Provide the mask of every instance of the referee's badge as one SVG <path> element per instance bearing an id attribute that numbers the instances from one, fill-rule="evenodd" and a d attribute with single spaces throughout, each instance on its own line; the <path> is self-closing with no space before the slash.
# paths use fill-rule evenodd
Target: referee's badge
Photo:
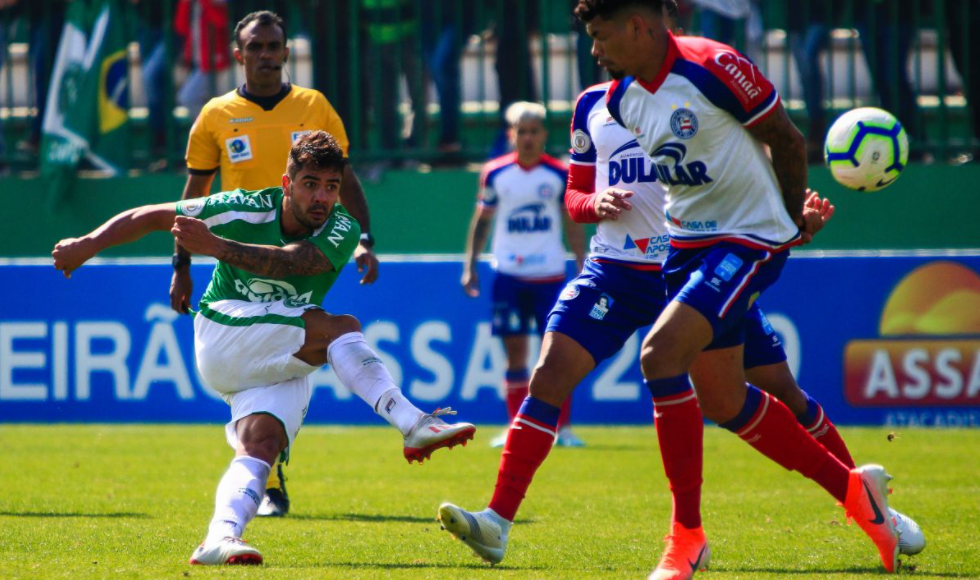
<path id="1" fill-rule="evenodd" d="M 247 161 L 253 159 L 253 153 L 248 135 L 241 135 L 226 139 L 225 144 L 230 163 L 237 163 Z"/>
<path id="2" fill-rule="evenodd" d="M 313 131 L 307 130 L 302 131 L 293 131 L 291 134 L 291 142 L 294 144 L 304 135 L 311 133 Z"/>

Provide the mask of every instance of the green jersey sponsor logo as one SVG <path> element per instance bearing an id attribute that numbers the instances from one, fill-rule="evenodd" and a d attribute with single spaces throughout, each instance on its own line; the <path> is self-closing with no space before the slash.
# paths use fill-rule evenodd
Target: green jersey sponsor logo
<path id="1" fill-rule="evenodd" d="M 299 304 L 308 304 L 312 295 L 312 290 L 300 295 L 294 285 L 283 280 L 259 278 L 252 278 L 244 282 L 240 279 L 234 279 L 235 289 L 251 302 L 272 302 L 289 299 Z"/>

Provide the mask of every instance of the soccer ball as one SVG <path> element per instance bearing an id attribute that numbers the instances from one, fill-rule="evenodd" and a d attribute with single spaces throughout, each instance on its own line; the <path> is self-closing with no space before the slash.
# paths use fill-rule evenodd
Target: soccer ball
<path id="1" fill-rule="evenodd" d="M 825 160 L 835 180 L 846 187 L 860 191 L 876 191 L 893 183 L 904 169 L 908 158 L 908 140 L 906 132 L 898 120 L 886 110 L 870 107 L 851 110 L 837 119 L 828 132 L 825 142 Z"/>

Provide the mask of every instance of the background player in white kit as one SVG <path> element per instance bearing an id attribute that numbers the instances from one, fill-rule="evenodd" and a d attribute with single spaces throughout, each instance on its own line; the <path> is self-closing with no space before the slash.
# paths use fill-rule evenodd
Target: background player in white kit
<path id="1" fill-rule="evenodd" d="M 261 564 L 261 553 L 241 540 L 245 528 L 257 512 L 271 468 L 277 458 L 288 461 L 290 449 L 305 416 L 312 393 L 308 375 L 329 362 L 343 384 L 405 435 L 405 458 L 423 460 L 436 449 L 472 440 L 474 426 L 464 423 L 449 425 L 438 417 L 453 412 L 448 409 L 425 415 L 405 398 L 376 354 L 367 346 L 356 317 L 328 314 L 318 306 L 357 246 L 360 232 L 357 222 L 337 203 L 345 164 L 343 152 L 332 136 L 320 130 L 301 136 L 291 148 L 282 186 L 252 192 L 234 191 L 197 199 L 139 207 L 119 214 L 88 235 L 59 241 L 52 253 L 55 267 L 67 276 L 105 248 L 137 240 L 151 231 L 171 230 L 177 242 L 189 252 L 216 257 L 218 263 L 195 319 L 195 354 L 201 377 L 230 404 L 232 419 L 226 426 L 226 437 L 236 455 L 217 487 L 215 511 L 205 540 L 191 557 L 191 564 Z M 271 287 L 274 291 L 261 296 L 257 292 Z"/>
<path id="2" fill-rule="evenodd" d="M 477 297 L 480 292 L 476 263 L 478 255 L 485 247 L 491 224 L 494 224 L 492 250 L 496 275 L 493 282 L 492 299 L 493 306 L 492 333 L 502 339 L 508 357 L 504 388 L 509 419 L 513 420 L 528 391 L 528 335 L 533 331 L 543 335 L 548 313 L 566 278 L 566 263 L 561 224 L 576 258 L 577 270 L 581 270 L 585 252 L 584 233 L 582 227 L 569 221 L 562 208 L 568 169 L 563 163 L 544 153 L 547 131 L 544 124 L 546 112 L 542 104 L 518 101 L 507 108 L 506 117 L 514 152 L 490 161 L 482 169 L 478 202 L 468 231 L 462 286 L 468 296 Z M 563 408 L 557 445 L 579 446 L 583 444 L 569 428 L 569 401 Z M 492 446 L 503 446 L 507 432 L 491 441 Z"/>
<path id="3" fill-rule="evenodd" d="M 553 429 L 557 409 L 594 366 L 618 351 L 634 332 L 654 322 L 666 303 L 661 267 L 669 246 L 664 216 L 665 192 L 654 168 L 631 134 L 611 118 L 604 104 L 608 83 L 589 88 L 579 96 L 572 119 L 572 152 L 566 205 L 574 221 L 599 224 L 591 243 L 591 254 L 582 273 L 565 288 L 550 316 L 539 362 L 530 379 L 530 394 L 515 425 Z M 542 463 L 551 447 L 538 429 L 512 430 L 501 465 L 496 491 L 487 511 L 471 513 L 449 503 L 440 507 L 439 517 L 444 527 L 488 561 L 498 562 L 504 557 L 509 529 L 536 467 Z M 691 389 L 654 398 L 657 432 L 666 473 L 675 500 L 672 520 L 690 528 L 700 528 L 701 459 L 687 451 L 687 443 L 703 437 L 703 419 Z M 803 425 L 844 461 L 854 465 L 844 442 L 817 402 L 800 389 L 790 371 L 780 340 L 756 304 L 747 329 L 745 365 L 750 380 L 786 403 Z M 832 216 L 833 206 L 813 193 L 807 203 L 808 211 L 819 213 L 825 222 Z M 917 525 L 896 512 L 893 517 L 900 518 L 912 537 Z M 699 564 L 707 565 L 707 551 Z"/>

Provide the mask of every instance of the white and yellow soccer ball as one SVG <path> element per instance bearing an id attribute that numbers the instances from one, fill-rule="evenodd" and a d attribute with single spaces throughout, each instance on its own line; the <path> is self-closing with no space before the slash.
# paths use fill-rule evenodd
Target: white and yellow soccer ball
<path id="1" fill-rule="evenodd" d="M 827 133 L 824 150 L 825 160 L 835 180 L 846 187 L 860 191 L 876 191 L 888 186 L 897 179 L 906 166 L 908 158 L 908 137 L 900 122 L 891 113 L 878 108 L 866 107 L 852 110 L 844 114 L 835 121 Z"/>

